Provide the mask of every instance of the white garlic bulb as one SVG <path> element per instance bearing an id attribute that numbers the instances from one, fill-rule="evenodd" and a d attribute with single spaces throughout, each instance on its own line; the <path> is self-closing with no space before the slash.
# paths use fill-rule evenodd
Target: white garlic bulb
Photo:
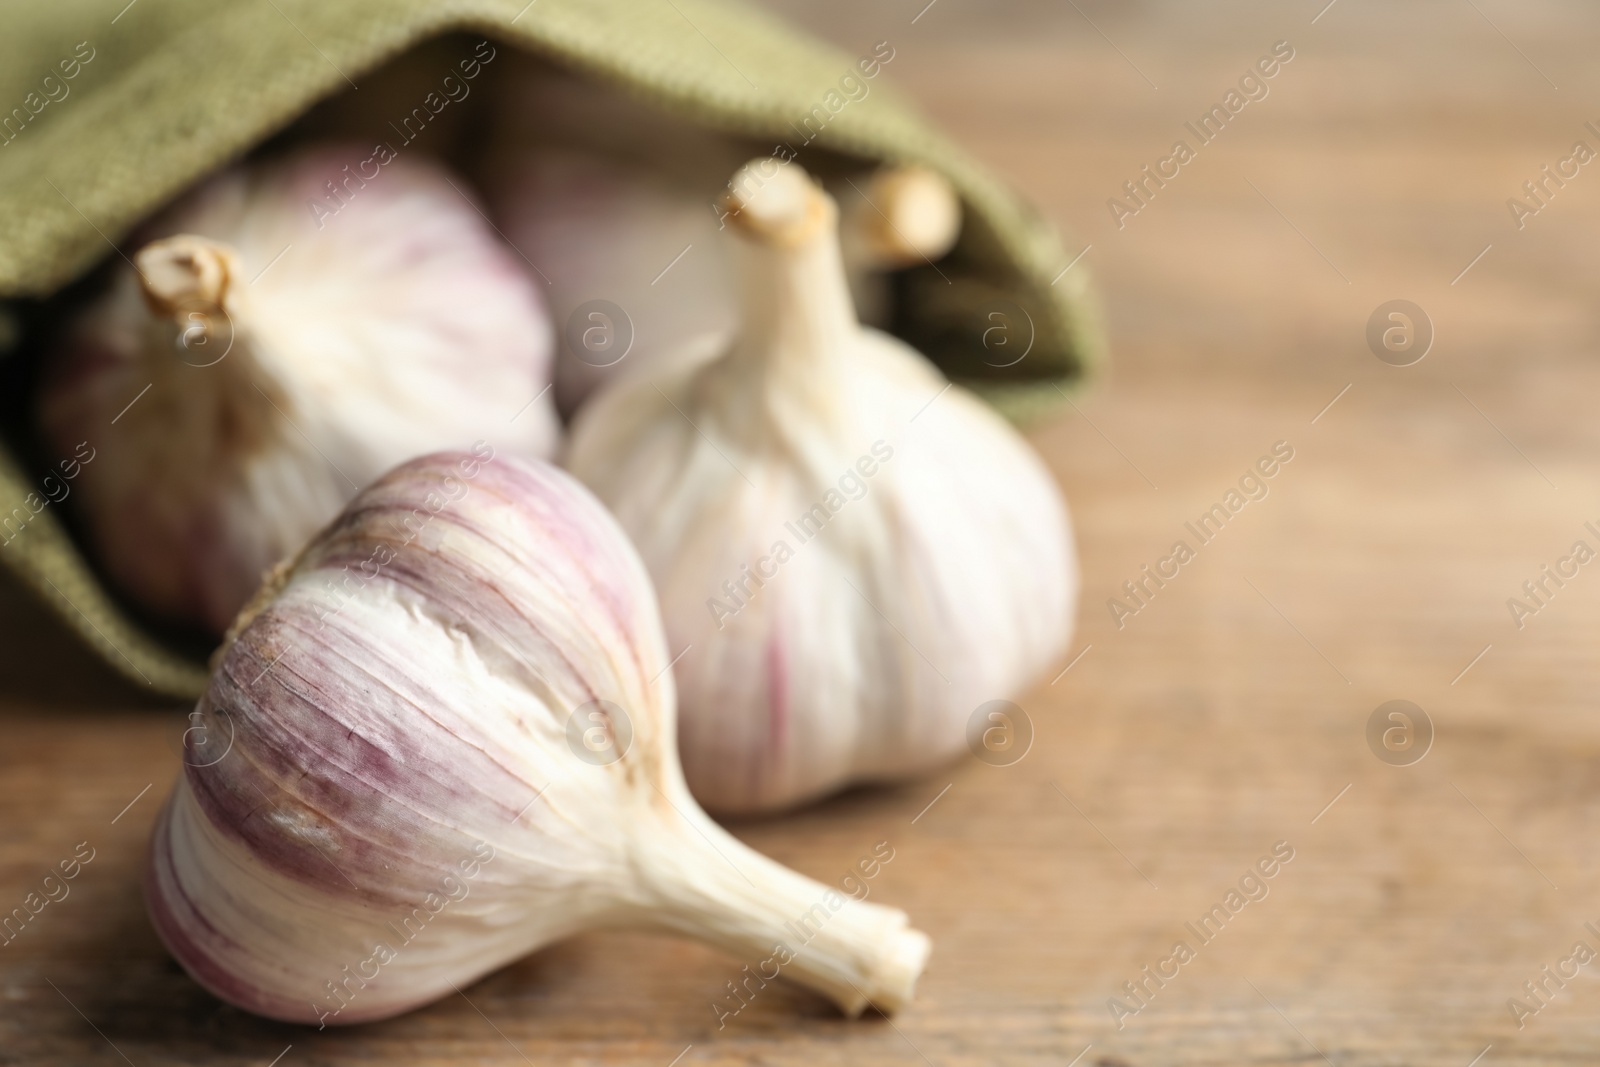
<path id="1" fill-rule="evenodd" d="M 904 344 L 856 322 L 842 271 L 833 203 L 797 166 L 770 159 L 751 163 L 729 185 L 740 241 L 744 323 L 738 340 L 720 355 L 675 360 L 669 369 L 621 380 L 584 407 L 569 439 L 566 465 L 612 509 L 639 549 L 657 588 L 670 642 L 679 651 L 680 750 L 691 791 L 713 811 L 766 811 L 814 798 L 854 782 L 889 780 L 923 771 L 961 751 L 969 717 L 982 702 L 1014 696 L 1066 647 L 1078 577 L 1066 509 L 1048 472 L 1013 428 Z"/>
<path id="2" fill-rule="evenodd" d="M 515 257 L 441 166 L 387 151 L 328 147 L 230 170 L 187 195 L 141 231 L 162 236 L 116 268 L 109 288 L 67 333 L 48 367 L 38 415 L 47 444 L 66 455 L 84 439 L 98 447 L 99 462 L 83 471 L 80 498 L 92 547 L 112 579 L 153 614 L 222 631 L 259 583 L 262 572 L 298 547 L 371 479 L 404 459 L 496 433 L 510 452 L 546 457 L 557 445 L 558 425 L 548 387 L 551 331 L 541 299 Z"/>
<path id="3" fill-rule="evenodd" d="M 695 937 L 726 950 L 770 981 L 778 972 L 821 992 L 854 1015 L 869 1002 L 889 1012 L 907 1003 L 930 946 L 898 910 L 848 897 L 757 854 L 710 821 L 687 792 L 674 749 L 674 685 L 655 600 L 638 556 L 604 508 L 571 477 L 548 465 L 500 457 L 480 442 L 471 453 L 439 453 L 401 466 L 369 487 L 291 563 L 274 574 L 236 623 L 194 717 L 205 729 L 189 741 L 183 775 L 157 822 L 145 890 L 157 932 L 188 972 L 223 1000 L 257 1013 L 293 1022 L 348 1023 L 385 1018 L 436 999 L 562 936 L 605 926 L 654 929 Z"/>
<path id="4" fill-rule="evenodd" d="M 596 389 L 659 355 L 691 345 L 719 348 L 732 336 L 736 321 L 735 288 L 716 217 L 709 210 L 716 186 L 698 196 L 666 175 L 585 152 L 545 147 L 510 156 L 488 179 L 488 191 L 506 235 L 550 281 L 546 293 L 559 336 L 554 364 L 555 399 L 561 412 L 573 413 Z"/>
<path id="5" fill-rule="evenodd" d="M 494 145 L 482 170 L 487 196 L 509 240 L 525 254 L 547 286 L 553 320 L 566 334 L 557 348 L 554 392 L 560 411 L 573 414 L 596 389 L 657 358 L 692 348 L 719 350 L 731 340 L 738 323 L 738 291 L 721 202 L 729 173 L 750 156 L 753 142 L 674 119 L 612 89 L 534 66 L 514 67 L 495 122 Z M 828 183 L 842 203 L 845 267 L 862 319 L 883 326 L 892 315 L 887 272 L 939 259 L 954 245 L 961 225 L 960 203 L 948 181 L 926 168 L 910 165 L 844 169 Z"/>

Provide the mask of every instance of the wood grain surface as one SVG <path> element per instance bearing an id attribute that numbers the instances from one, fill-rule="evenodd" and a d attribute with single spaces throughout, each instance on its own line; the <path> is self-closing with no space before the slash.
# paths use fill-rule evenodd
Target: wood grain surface
<path id="1" fill-rule="evenodd" d="M 1600 661 L 1600 563 L 1581 568 L 1518 625 L 1506 602 L 1600 526 L 1597 317 L 1600 163 L 1579 168 L 1519 230 L 1506 201 L 1583 141 L 1600 150 L 1599 10 L 1576 2 L 1304 0 L 1242 4 L 784 1 L 779 10 L 854 52 L 891 40 L 890 78 L 1064 227 L 1099 279 L 1115 346 L 1113 375 L 1033 435 L 1072 501 L 1085 577 L 1073 666 L 1019 698 L 1037 736 L 1025 759 L 1003 768 L 971 760 L 899 788 L 854 793 L 783 819 L 734 826 L 751 845 L 826 881 L 882 840 L 896 850 L 872 897 L 905 908 L 936 945 L 915 1004 L 894 1019 L 845 1020 L 812 995 L 778 982 L 719 1030 L 711 1005 L 739 964 L 681 940 L 617 934 L 583 936 L 535 955 L 436 1005 L 387 1023 L 322 1033 L 253 1019 L 207 996 L 166 957 L 145 918 L 137 881 L 146 837 L 175 773 L 184 710 L 144 703 L 77 651 L 21 593 L 5 589 L 0 622 L 0 912 L 13 908 L 84 841 L 95 858 L 0 956 L 0 1064 L 679 1064 L 1236 1064 L 1425 1065 L 1581 1064 L 1600 1060 L 1600 962 L 1537 1002 L 1523 989 L 1600 930 Z M 1105 202 L 1179 138 L 1282 39 L 1295 58 L 1119 230 Z M 1381 762 L 1365 739 L 1373 710 L 1395 698 L 1416 702 L 1434 726 L 1432 750 L 1410 767 Z M 1436 336 L 1421 363 L 1392 367 L 1368 350 L 1367 319 L 1394 298 L 1421 305 Z M 1280 441 L 1294 455 L 1207 545 L 1185 531 Z M 1281 841 L 1294 855 L 1209 943 L 1188 930 Z M 1106 603 L 1184 538 L 1196 551 L 1137 614 L 1116 619 Z M 1139 1011 L 1114 1018 L 1109 1001 L 1182 940 L 1194 953 Z M 1509 998 L 1540 1009 L 1514 1019 Z"/>

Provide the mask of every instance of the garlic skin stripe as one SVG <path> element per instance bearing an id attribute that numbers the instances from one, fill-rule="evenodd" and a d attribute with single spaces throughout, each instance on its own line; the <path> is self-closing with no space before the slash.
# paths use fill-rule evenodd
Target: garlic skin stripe
<path id="1" fill-rule="evenodd" d="M 744 324 L 740 337 L 719 354 L 686 354 L 606 389 L 579 414 L 563 462 L 608 505 L 634 541 L 656 585 L 670 643 L 694 648 L 675 668 L 681 698 L 680 753 L 694 795 L 711 811 L 737 813 L 779 810 L 860 782 L 893 781 L 924 772 L 964 752 L 968 719 L 986 701 L 1015 697 L 1066 649 L 1079 580 L 1067 510 L 1049 473 L 1020 436 L 970 393 L 951 385 L 915 350 L 856 321 L 841 261 L 834 203 L 796 164 L 769 159 L 750 162 L 729 184 L 730 220 L 738 231 Z"/>
<path id="2" fill-rule="evenodd" d="M 132 238 L 134 266 L 114 259 L 108 288 L 80 312 L 46 361 L 37 414 L 45 444 L 58 453 L 87 438 L 105 442 L 100 463 L 85 470 L 77 500 L 95 556 L 118 587 L 153 615 L 221 634 L 271 566 L 297 549 L 363 486 L 399 461 L 495 433 L 506 450 L 539 458 L 554 452 L 560 429 L 548 394 L 511 421 L 551 380 L 551 329 L 541 297 L 517 260 L 441 166 L 412 156 L 374 156 L 369 146 L 311 147 L 275 161 L 242 163 L 187 193 Z"/>
<path id="3" fill-rule="evenodd" d="M 593 928 L 645 928 L 701 939 L 747 962 L 771 957 L 778 943 L 795 952 L 782 973 L 826 995 L 853 1016 L 870 1002 L 888 1012 L 907 1004 L 930 947 L 899 910 L 849 898 L 752 851 L 712 822 L 689 795 L 676 759 L 674 686 L 654 596 L 638 556 L 604 508 L 566 473 L 478 448 L 409 461 L 369 487 L 293 561 L 278 569 L 238 620 L 198 709 L 207 721 L 232 720 L 232 752 L 210 766 L 187 765 L 155 827 L 145 885 L 153 925 L 176 958 L 208 990 L 240 1008 L 281 1020 L 328 1025 L 387 1018 L 439 998 L 561 937 Z"/>

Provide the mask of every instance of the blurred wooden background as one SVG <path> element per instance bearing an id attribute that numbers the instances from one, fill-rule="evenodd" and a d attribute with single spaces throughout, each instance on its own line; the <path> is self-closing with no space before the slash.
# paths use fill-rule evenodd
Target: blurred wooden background
<path id="1" fill-rule="evenodd" d="M 854 53 L 892 41 L 888 77 L 1065 228 L 1103 292 L 1115 347 L 1113 375 L 1034 435 L 1074 506 L 1085 579 L 1075 666 L 1021 698 L 1038 734 L 1032 752 L 1010 768 L 967 762 L 913 785 L 844 797 L 786 820 L 735 827 L 753 845 L 824 880 L 885 838 L 897 850 L 873 896 L 904 907 L 936 943 L 916 1004 L 893 1020 L 844 1021 L 810 994 L 776 985 L 720 1031 L 709 1007 L 737 966 L 702 947 L 646 936 L 588 935 L 532 957 L 435 1006 L 389 1023 L 325 1034 L 263 1022 L 216 1003 L 168 961 L 145 920 L 136 881 L 147 831 L 176 770 L 183 709 L 148 706 L 64 643 L 45 616 L 9 587 L 0 609 L 0 910 L 9 910 L 83 840 L 96 859 L 0 958 L 0 1064 L 333 1064 L 337 1063 L 976 1064 L 1540 1064 L 1600 1059 L 1600 964 L 1590 964 L 1519 1029 L 1506 1004 L 1581 941 L 1600 949 L 1600 859 L 1590 837 L 1600 822 L 1600 567 L 1586 567 L 1518 630 L 1505 602 L 1600 522 L 1600 367 L 1596 366 L 1600 164 L 1584 167 L 1519 231 L 1505 202 L 1600 125 L 1599 11 L 1585 4 L 1494 0 L 1177 3 L 785 0 L 772 6 Z M 1136 616 L 1117 628 L 1105 603 L 1281 439 L 1295 459 Z M 1295 58 L 1120 231 L 1105 205 L 1282 39 Z M 1437 729 L 1431 752 L 1414 766 L 1386 766 L 1364 740 L 1369 714 L 1391 698 L 1417 702 Z M 1424 308 L 1437 335 L 1425 360 L 1404 368 L 1379 362 L 1364 338 L 1374 308 L 1401 297 Z M 1200 947 L 1185 930 L 1279 840 L 1296 856 L 1214 942 Z M 1106 1002 L 1182 938 L 1198 956 L 1119 1030 Z"/>

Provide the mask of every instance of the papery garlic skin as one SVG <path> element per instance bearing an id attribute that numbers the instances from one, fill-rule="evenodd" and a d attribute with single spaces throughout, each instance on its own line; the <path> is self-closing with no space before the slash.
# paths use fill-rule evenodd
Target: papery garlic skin
<path id="1" fill-rule="evenodd" d="M 712 811 L 749 812 L 784 808 L 859 782 L 892 780 L 926 771 L 963 751 L 969 717 L 985 701 L 1016 696 L 1066 649 L 1077 590 L 1077 570 L 1066 506 L 1044 466 L 1013 428 L 905 345 L 856 322 L 841 267 L 833 204 L 794 164 L 752 162 L 733 182 L 741 237 L 745 324 L 739 340 L 718 357 L 682 360 L 666 371 L 620 382 L 585 407 L 573 429 L 564 463 L 610 507 L 636 544 L 654 580 L 672 647 L 685 652 L 675 668 L 681 696 L 680 751 L 691 791 Z"/>
<path id="2" fill-rule="evenodd" d="M 763 959 L 809 909 L 840 894 L 758 855 L 712 823 L 687 793 L 674 751 L 674 688 L 650 582 L 632 548 L 601 505 L 569 476 L 549 466 L 496 457 L 483 446 L 408 462 L 370 487 L 292 563 L 274 576 L 239 620 L 197 713 L 232 740 L 226 757 L 190 760 L 157 825 L 145 884 L 150 913 L 161 938 L 195 979 L 230 1003 L 273 1018 L 328 1025 L 388 1017 L 438 998 L 559 937 L 598 926 L 679 932 L 725 948 L 743 962 Z M 898 910 L 852 900 L 835 909 L 784 972 L 858 1013 L 869 999 L 888 1012 L 906 1003 L 929 946 Z M 569 717 L 598 699 L 624 711 L 600 724 L 602 749 L 631 734 L 619 759 L 582 760 L 570 739 Z"/>
<path id="3" fill-rule="evenodd" d="M 98 447 L 99 461 L 81 478 L 81 506 L 97 558 L 118 585 L 153 614 L 222 632 L 272 564 L 294 551 L 368 481 L 404 459 L 494 434 L 507 452 L 546 457 L 557 445 L 558 425 L 550 397 L 534 398 L 549 384 L 551 331 L 541 298 L 510 251 L 442 167 L 418 158 L 390 155 L 379 165 L 370 150 L 330 147 L 230 170 L 190 193 L 141 231 L 160 238 L 115 267 L 110 288 L 68 333 L 47 368 L 38 417 L 47 445 L 65 455 L 84 439 Z"/>

